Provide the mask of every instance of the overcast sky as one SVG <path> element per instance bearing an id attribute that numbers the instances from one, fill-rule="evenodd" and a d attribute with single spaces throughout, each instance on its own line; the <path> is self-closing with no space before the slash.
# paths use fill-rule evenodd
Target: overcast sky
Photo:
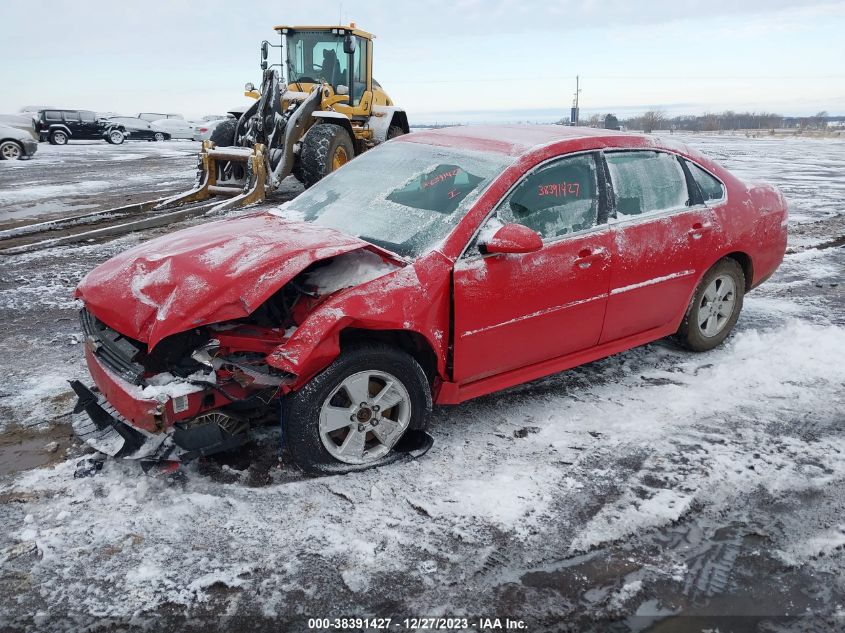
<path id="1" fill-rule="evenodd" d="M 259 43 L 264 39 L 276 40 L 273 25 L 336 23 L 339 17 L 375 34 L 375 76 L 412 120 L 555 118 L 569 113 L 577 73 L 581 75 L 581 112 L 612 111 L 624 116 L 657 106 L 671 113 L 750 109 L 805 115 L 822 110 L 845 115 L 845 3 L 774 0 L 641 1 L 619 0 L 536 1 L 528 0 L 464 0 L 413 2 L 371 0 L 363 2 L 257 0 L 225 1 L 145 0 L 0 0 L 0 18 L 5 44 L 0 73 L 0 113 L 11 113 L 26 105 L 48 105 L 135 114 L 140 111 L 179 112 L 190 118 L 223 111 L 243 102 L 242 87 L 247 80 L 260 84 Z"/>

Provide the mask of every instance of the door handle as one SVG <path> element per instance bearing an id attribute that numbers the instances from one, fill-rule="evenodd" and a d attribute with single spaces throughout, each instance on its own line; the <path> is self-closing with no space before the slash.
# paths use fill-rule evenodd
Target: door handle
<path id="1" fill-rule="evenodd" d="M 601 248 L 594 249 L 587 248 L 580 250 L 575 260 L 576 266 L 581 269 L 585 269 L 590 268 L 593 262 L 605 259 L 606 253 L 605 249 Z"/>
<path id="2" fill-rule="evenodd" d="M 692 239 L 697 240 L 701 239 L 704 235 L 712 230 L 712 225 L 708 223 L 704 224 L 697 222 L 692 227 L 688 232 L 688 236 Z"/>

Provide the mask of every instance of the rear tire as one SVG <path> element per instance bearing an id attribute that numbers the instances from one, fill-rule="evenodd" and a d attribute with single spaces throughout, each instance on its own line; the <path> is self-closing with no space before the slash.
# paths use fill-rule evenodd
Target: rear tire
<path id="1" fill-rule="evenodd" d="M 68 135 L 64 132 L 60 130 L 56 130 L 51 132 L 49 136 L 49 140 L 50 144 L 57 145 L 66 145 L 68 142 Z"/>
<path id="2" fill-rule="evenodd" d="M 9 140 L 0 143 L 0 160 L 19 160 L 23 155 L 23 147 L 15 141 Z"/>
<path id="3" fill-rule="evenodd" d="M 389 140 L 405 134 L 406 133 L 404 129 L 398 126 L 390 126 L 387 135 L 386 139 Z"/>
<path id="4" fill-rule="evenodd" d="M 720 345 L 728 336 L 737 322 L 742 308 L 745 289 L 745 276 L 741 267 L 733 258 L 724 258 L 718 262 L 704 275 L 695 292 L 675 338 L 683 347 L 696 352 L 708 351 Z"/>
<path id="5" fill-rule="evenodd" d="M 327 368 L 299 390 L 285 397 L 283 411 L 285 439 L 295 463 L 305 472 L 311 474 L 341 473 L 380 465 L 388 462 L 397 455 L 393 448 L 408 429 L 425 430 L 432 410 L 431 392 L 426 375 L 414 358 L 400 349 L 380 343 L 363 343 L 348 348 Z M 330 431 L 333 420 L 332 413 L 336 413 L 341 425 Z M 390 408 L 378 409 L 378 402 L 392 402 Z M 362 385 L 362 394 L 346 386 Z"/>
<path id="6" fill-rule="evenodd" d="M 106 139 L 109 143 L 113 144 L 118 145 L 122 144 L 125 140 L 125 134 L 119 130 L 112 130 L 108 132 Z"/>
<path id="7" fill-rule="evenodd" d="M 164 134 L 160 132 L 156 132 L 154 135 L 154 141 L 158 142 L 162 142 L 166 140 L 166 139 Z"/>
<path id="8" fill-rule="evenodd" d="M 303 137 L 300 156 L 300 164 L 301 180 L 307 189 L 330 173 L 339 168 L 355 156 L 354 146 L 349 134 L 343 127 L 328 123 L 314 124 Z"/>

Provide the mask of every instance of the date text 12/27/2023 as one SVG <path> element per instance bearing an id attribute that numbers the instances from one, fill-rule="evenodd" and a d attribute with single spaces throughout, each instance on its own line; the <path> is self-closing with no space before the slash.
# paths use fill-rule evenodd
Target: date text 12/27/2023
<path id="1" fill-rule="evenodd" d="M 348 629 L 405 630 L 416 631 L 429 629 L 434 630 L 462 630 L 471 629 L 479 631 L 496 631 L 503 630 L 524 631 L 528 628 L 525 622 L 520 619 L 489 617 L 468 618 L 464 617 L 413 617 L 400 619 L 388 618 L 308 618 L 308 628 L 315 630 L 343 630 Z"/>

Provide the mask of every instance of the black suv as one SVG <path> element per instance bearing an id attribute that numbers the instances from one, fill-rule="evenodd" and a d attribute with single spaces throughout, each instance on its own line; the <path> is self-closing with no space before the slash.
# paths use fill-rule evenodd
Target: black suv
<path id="1" fill-rule="evenodd" d="M 124 126 L 106 120 L 98 119 L 94 112 L 81 110 L 40 110 L 35 118 L 35 128 L 39 135 L 39 141 L 47 141 L 55 145 L 65 145 L 70 140 L 105 140 L 112 144 L 122 144 L 128 135 Z"/>

